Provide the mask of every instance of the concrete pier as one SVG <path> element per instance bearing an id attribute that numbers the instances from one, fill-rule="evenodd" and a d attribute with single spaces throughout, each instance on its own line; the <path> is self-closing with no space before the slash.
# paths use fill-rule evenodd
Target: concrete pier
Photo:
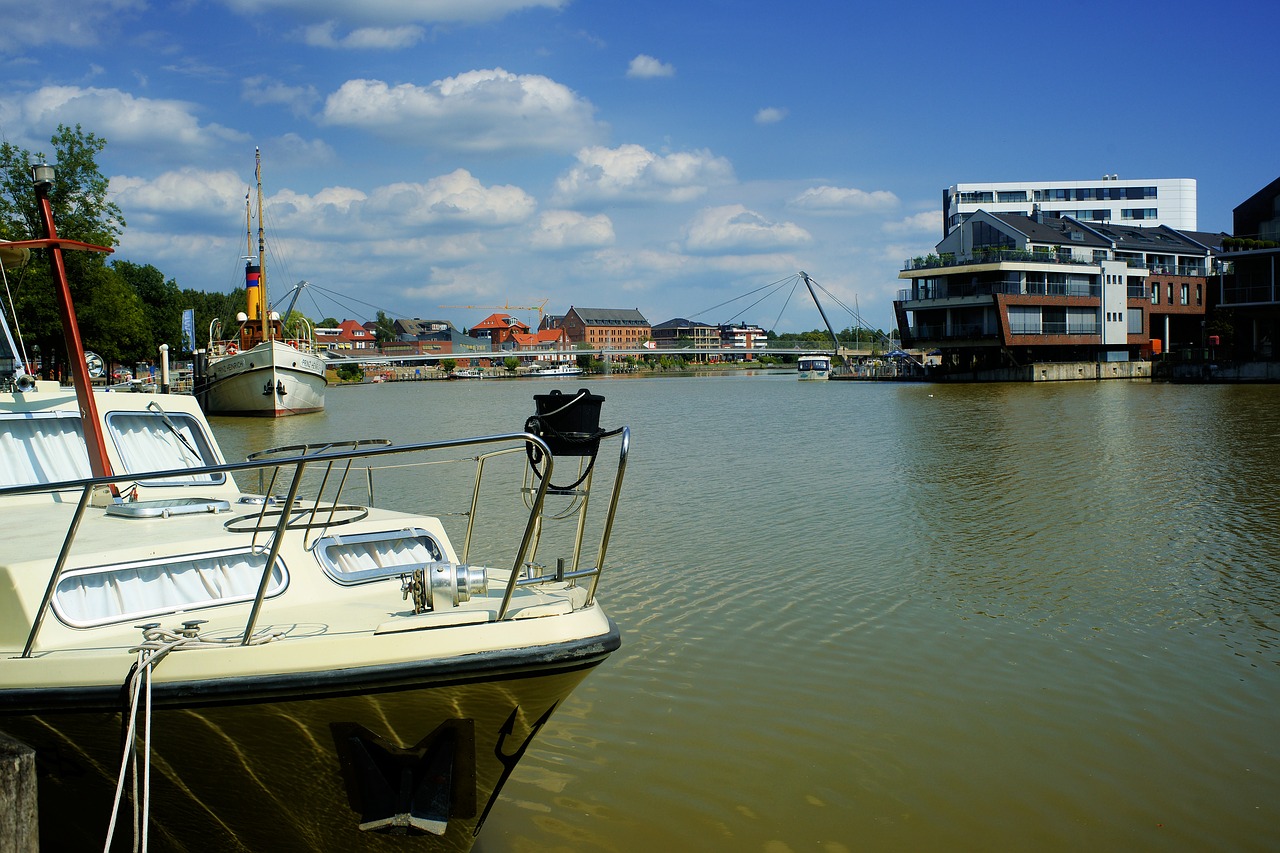
<path id="1" fill-rule="evenodd" d="M 0 732 L 0 853 L 35 853 L 39 850 L 36 763 L 34 750 L 22 743 Z"/>

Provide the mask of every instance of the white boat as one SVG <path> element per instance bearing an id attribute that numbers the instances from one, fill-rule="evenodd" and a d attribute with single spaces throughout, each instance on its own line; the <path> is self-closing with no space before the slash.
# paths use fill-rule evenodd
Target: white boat
<path id="1" fill-rule="evenodd" d="M 800 380 L 814 380 L 829 379 L 831 372 L 831 356 L 826 354 L 814 353 L 800 355 L 798 362 L 798 375 Z"/>
<path id="2" fill-rule="evenodd" d="M 265 850 L 390 850 L 418 839 L 413 849 L 466 850 L 471 846 L 521 755 L 576 685 L 621 644 L 618 630 L 596 601 L 629 448 L 629 431 L 598 429 L 600 397 L 551 397 L 519 432 L 400 446 L 374 439 L 280 448 L 227 464 L 194 396 L 93 393 L 81 364 L 74 390 L 35 380 L 20 370 L 0 378 L 0 509 L 12 530 L 0 558 L 0 729 L 34 748 L 40 773 L 39 832 L 44 850 L 148 849 Z M 618 450 L 617 465 L 595 464 L 602 440 Z M 567 487 L 550 485 L 566 466 L 578 480 Z M 506 474 L 514 478 L 505 491 L 492 482 Z M 598 478 L 605 502 L 591 496 Z"/>
<path id="3" fill-rule="evenodd" d="M 527 374 L 534 377 L 546 377 L 557 378 L 581 376 L 584 372 L 582 368 L 568 363 L 562 363 L 554 366 L 538 368 Z"/>
<path id="4" fill-rule="evenodd" d="M 203 380 L 196 392 L 206 411 L 212 414 L 276 417 L 323 411 L 327 380 L 325 364 L 316 345 L 313 331 L 308 327 L 287 337 L 278 313 L 270 311 L 265 270 L 265 243 L 262 222 L 262 190 L 259 152 L 256 165 L 258 209 L 258 253 L 246 261 L 246 312 L 239 315 L 234 329 L 226 336 L 220 319 L 211 323 L 209 346 Z M 250 219 L 246 202 L 246 225 Z M 252 253 L 251 234 L 247 238 Z"/>

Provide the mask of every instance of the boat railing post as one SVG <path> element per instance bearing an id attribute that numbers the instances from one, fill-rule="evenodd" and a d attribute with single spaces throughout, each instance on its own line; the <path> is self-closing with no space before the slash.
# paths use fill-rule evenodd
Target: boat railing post
<path id="1" fill-rule="evenodd" d="M 70 550 L 85 511 L 88 506 L 96 484 L 91 481 L 85 484 L 75 513 L 69 526 L 56 562 L 54 566 L 41 604 L 34 618 L 29 635 L 21 657 L 26 659 L 31 656 L 36 638 L 53 599 L 60 576 L 69 556 Z"/>
<path id="2" fill-rule="evenodd" d="M 596 564 L 596 570 L 589 588 L 587 598 L 588 604 L 592 602 L 602 574 L 608 545 L 619 501 L 621 488 L 625 473 L 629 452 L 630 435 L 628 427 L 622 427 L 621 444 L 618 466 L 613 489 L 600 543 Z"/>
<path id="3" fill-rule="evenodd" d="M 281 509 L 280 518 L 273 536 L 268 556 L 245 630 L 241 645 L 246 646 L 250 644 L 257 621 L 277 558 L 281 549 L 293 506 L 299 490 L 306 464 L 306 460 L 299 460 L 289 490 L 285 504 Z"/>
<path id="4" fill-rule="evenodd" d="M 546 495 L 552 476 L 554 464 L 550 449 L 542 439 L 526 434 L 524 438 L 527 445 L 532 444 L 544 454 L 546 468 L 535 495 L 522 539 L 518 549 L 509 579 L 497 617 L 497 621 L 503 621 L 508 611 L 510 602 L 518 583 L 520 571 L 525 561 L 525 556 L 537 530 Z"/>

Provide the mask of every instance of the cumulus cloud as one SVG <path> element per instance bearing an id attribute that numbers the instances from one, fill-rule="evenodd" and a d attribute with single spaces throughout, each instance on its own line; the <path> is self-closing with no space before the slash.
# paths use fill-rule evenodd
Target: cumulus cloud
<path id="1" fill-rule="evenodd" d="M 777 123 L 781 121 L 788 115 L 788 111 L 784 108 L 770 107 L 760 109 L 755 115 L 754 121 L 761 125 Z"/>
<path id="2" fill-rule="evenodd" d="M 941 234 L 942 226 L 942 213 L 938 210 L 919 212 L 918 213 L 896 222 L 887 222 L 884 226 L 884 232 L 892 234 L 913 234 L 918 233 Z"/>
<path id="3" fill-rule="evenodd" d="M 326 99 L 322 121 L 331 125 L 362 128 L 389 137 L 472 151 L 496 151 L 526 149 L 570 150 L 602 133 L 594 119 L 594 106 L 565 86 L 541 75 L 516 75 L 499 68 L 471 71 L 424 86 L 409 84 L 391 85 L 383 81 L 362 79 L 348 81 Z"/>
<path id="4" fill-rule="evenodd" d="M 224 0 L 229 7 L 243 14 L 255 14 L 268 11 L 279 10 L 311 18 L 347 20 L 359 22 L 394 23 L 476 22 L 494 20 L 516 11 L 534 8 L 561 9 L 569 0 L 363 0 L 359 3 L 352 3 L 348 0 Z"/>
<path id="5" fill-rule="evenodd" d="M 61 124 L 72 126 L 80 124 L 117 146 L 144 146 L 152 153 L 165 148 L 186 153 L 209 148 L 222 143 L 247 141 L 245 135 L 215 124 L 201 125 L 195 114 L 195 106 L 185 101 L 139 98 L 117 89 L 84 88 L 72 86 L 47 86 L 30 93 L 13 98 L 0 98 L 0 116 L 4 117 L 7 132 L 12 136 L 31 131 L 36 137 Z"/>
<path id="6" fill-rule="evenodd" d="M 626 76 L 630 78 L 637 78 L 642 79 L 674 76 L 675 72 L 674 66 L 660 61 L 653 57 L 641 53 L 630 61 Z"/>
<path id="7" fill-rule="evenodd" d="M 795 248 L 812 242 L 812 236 L 803 228 L 791 222 L 775 222 L 741 205 L 727 205 L 703 209 L 686 227 L 684 243 L 686 250 L 697 254 L 770 252 Z"/>
<path id="8" fill-rule="evenodd" d="M 658 155 L 636 144 L 626 144 L 616 148 L 596 147 L 582 148 L 577 155 L 577 163 L 555 180 L 553 195 L 560 203 L 575 205 L 625 201 L 685 202 L 700 197 L 711 187 L 731 184 L 734 180 L 732 167 L 727 159 L 715 156 L 706 150 Z"/>
<path id="9" fill-rule="evenodd" d="M 530 234 L 529 243 L 532 248 L 544 251 L 559 251 L 572 249 L 595 248 L 612 245 L 616 238 L 611 220 L 604 214 L 588 216 L 572 211 L 555 210 L 542 213 L 538 218 Z"/>
<path id="10" fill-rule="evenodd" d="M 898 207 L 899 200 L 894 193 L 883 190 L 869 192 L 858 189 L 827 186 L 806 189 L 788 202 L 789 206 L 807 211 L 824 213 L 859 212 L 883 211 Z"/>
<path id="11" fill-rule="evenodd" d="M 224 218 L 229 222 L 244 211 L 245 179 L 231 170 L 210 171 L 193 168 L 184 168 L 164 173 L 152 179 L 129 176 L 112 176 L 109 182 L 111 194 L 126 214 L 126 219 L 132 222 L 135 214 L 147 218 L 178 214 L 201 214 L 215 220 Z"/>
<path id="12" fill-rule="evenodd" d="M 302 36 L 304 43 L 312 47 L 361 50 L 396 50 L 411 47 L 424 39 L 425 31 L 420 25 L 407 25 L 384 27 L 363 27 L 354 29 L 342 36 L 336 35 L 337 23 L 331 20 L 304 28 Z"/>
<path id="13" fill-rule="evenodd" d="M 520 223 L 532 216 L 536 206 L 534 199 L 517 186 L 484 186 L 468 171 L 460 168 L 451 173 L 434 178 L 424 184 L 412 183 L 397 183 L 374 190 L 365 206 L 365 216 L 396 221 L 403 227 L 425 226 L 496 227 Z"/>

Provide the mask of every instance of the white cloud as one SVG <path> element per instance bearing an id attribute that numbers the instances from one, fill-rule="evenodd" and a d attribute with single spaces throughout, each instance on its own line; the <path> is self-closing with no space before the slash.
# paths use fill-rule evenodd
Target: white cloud
<path id="1" fill-rule="evenodd" d="M 498 227 L 521 223 L 531 217 L 537 205 L 534 199 L 517 186 L 484 186 L 466 169 L 458 169 L 451 173 L 434 178 L 424 184 L 398 183 L 379 188 L 372 193 L 365 207 L 365 217 L 396 222 L 402 229 L 425 225 L 463 227 Z"/>
<path id="2" fill-rule="evenodd" d="M 733 169 L 727 159 L 715 156 L 706 150 L 658 155 L 638 145 L 626 144 L 616 148 L 592 147 L 581 149 L 577 155 L 577 163 L 555 181 L 553 198 L 571 205 L 624 201 L 684 202 L 700 197 L 711 187 L 734 183 Z"/>
<path id="3" fill-rule="evenodd" d="M 229 7 L 242 14 L 254 14 L 275 10 L 282 10 L 310 18 L 327 19 L 384 24 L 454 22 L 472 23 L 497 19 L 516 11 L 535 8 L 561 9 L 569 0 L 363 0 L 359 3 L 353 3 L 348 0 L 224 0 Z"/>
<path id="4" fill-rule="evenodd" d="M 532 248 L 544 251 L 559 251 L 571 249 L 597 248 L 611 245 L 616 241 L 612 223 L 608 216 L 600 214 L 589 217 L 573 211 L 555 210 L 544 212 L 538 217 L 530 235 L 529 244 Z"/>
<path id="5" fill-rule="evenodd" d="M 936 235 L 940 237 L 942 232 L 942 215 L 940 210 L 931 210 L 918 213 L 896 222 L 886 222 L 883 229 L 886 233 L 895 234 L 907 234 L 924 233 Z"/>
<path id="6" fill-rule="evenodd" d="M 55 3 L 40 3 L 22 4 L 7 2 L 0 5 L 5 11 L 4 25 L 0 29 L 0 53 L 24 53 L 47 44 L 81 47 L 101 43 L 108 40 L 124 19 L 129 18 L 131 13 L 142 13 L 149 4 L 144 0 L 61 0 Z"/>
<path id="7" fill-rule="evenodd" d="M 242 214 L 246 189 L 245 179 L 231 170 L 209 171 L 193 168 L 184 168 L 163 173 L 151 179 L 129 176 L 112 176 L 108 182 L 113 199 L 124 211 L 126 220 L 132 222 L 136 214 L 145 218 L 156 218 L 177 214 L 200 214 L 215 222 L 221 218 L 233 223 L 237 214 Z"/>
<path id="8" fill-rule="evenodd" d="M 354 29 L 342 37 L 336 36 L 337 23 L 331 20 L 322 23 L 309 26 L 303 30 L 303 42 L 312 47 L 368 50 L 395 50 L 407 48 L 417 44 L 425 37 L 425 31 L 421 26 L 407 25 L 384 27 L 363 27 Z"/>
<path id="9" fill-rule="evenodd" d="M 675 67 L 669 64 L 661 62 L 653 57 L 641 53 L 630 61 L 626 76 L 630 78 L 644 79 L 662 77 L 670 77 L 675 75 Z"/>
<path id="10" fill-rule="evenodd" d="M 602 133 L 594 119 L 594 107 L 567 87 L 541 75 L 517 75 L 498 69 L 471 71 L 424 86 L 409 84 L 391 85 L 379 80 L 350 80 L 327 98 L 322 115 L 326 124 L 362 128 L 408 142 L 475 151 L 534 149 L 569 150 Z"/>
<path id="11" fill-rule="evenodd" d="M 729 253 L 753 253 L 770 252 L 794 248 L 811 243 L 813 238 L 805 229 L 791 222 L 774 222 L 739 204 L 702 209 L 685 228 L 684 247 L 690 252 L 702 254 Z"/>
<path id="12" fill-rule="evenodd" d="M 187 153 L 227 142 L 242 142 L 248 140 L 245 135 L 215 124 L 201 125 L 195 114 L 195 105 L 184 101 L 139 98 L 117 89 L 84 88 L 71 86 L 47 86 L 26 95 L 0 101 L 0 115 L 4 115 L 7 132 L 12 136 L 26 132 L 37 137 L 50 133 L 61 123 L 73 127 L 78 123 L 116 146 L 143 146 L 153 154 L 158 150 Z"/>
<path id="13" fill-rule="evenodd" d="M 754 121 L 761 125 L 777 123 L 783 120 L 788 114 L 788 110 L 784 108 L 770 107 L 760 109 L 755 115 Z"/>
<path id="14" fill-rule="evenodd" d="M 306 116 L 319 98 L 317 90 L 311 86 L 300 87 L 296 86 L 288 86 L 278 81 L 274 81 L 264 76 L 257 76 L 243 79 L 241 94 L 243 100 L 255 106 L 281 105 L 288 107 L 291 113 L 297 116 Z"/>
<path id="15" fill-rule="evenodd" d="M 854 188 L 845 188 L 829 186 L 821 186 L 807 189 L 788 202 L 789 206 L 809 211 L 822 213 L 883 211 L 895 208 L 899 205 L 899 198 L 892 192 L 879 190 L 869 192 Z"/>

